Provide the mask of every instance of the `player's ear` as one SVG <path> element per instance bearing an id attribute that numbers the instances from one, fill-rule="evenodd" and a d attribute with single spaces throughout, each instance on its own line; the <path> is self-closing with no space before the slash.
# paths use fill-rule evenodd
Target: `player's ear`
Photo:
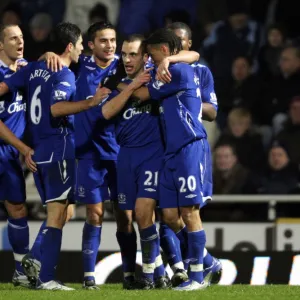
<path id="1" fill-rule="evenodd" d="M 169 48 L 165 45 L 161 45 L 161 49 L 164 54 L 168 54 L 169 52 Z"/>
<path id="2" fill-rule="evenodd" d="M 192 40 L 190 40 L 189 39 L 188 44 L 189 50 L 192 46 Z"/>
<path id="3" fill-rule="evenodd" d="M 66 49 L 68 53 L 72 52 L 72 51 L 74 47 L 75 46 L 71 43 L 69 43 L 66 48 Z"/>
<path id="4" fill-rule="evenodd" d="M 94 43 L 92 41 L 88 41 L 88 46 L 92 51 L 94 48 Z"/>

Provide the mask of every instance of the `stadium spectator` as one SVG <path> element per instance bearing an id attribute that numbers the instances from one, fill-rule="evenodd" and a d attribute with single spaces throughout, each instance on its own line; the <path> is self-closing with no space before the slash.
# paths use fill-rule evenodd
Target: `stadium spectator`
<path id="1" fill-rule="evenodd" d="M 298 7 L 299 5 L 298 1 L 290 0 L 271 0 L 269 4 L 267 15 L 266 24 L 268 25 L 273 23 L 277 23 L 284 24 L 287 30 L 287 37 L 292 39 L 298 37 L 300 34 L 299 20 L 300 16 L 300 12 Z M 261 2 L 259 1 L 252 1 L 255 2 Z"/>
<path id="2" fill-rule="evenodd" d="M 66 7 L 66 0 L 40 0 L 36 1 L 30 0 L 13 0 L 12 2 L 17 4 L 20 5 L 21 10 L 22 22 L 24 24 L 29 24 L 29 23 L 33 16 L 39 13 L 48 13 L 51 17 L 53 21 L 54 26 L 55 25 L 62 21 Z"/>
<path id="3" fill-rule="evenodd" d="M 237 154 L 233 145 L 224 143 L 219 145 L 216 149 L 214 155 L 214 161 L 213 184 L 214 194 L 242 194 L 247 183 L 249 175 L 249 170 L 244 167 L 239 163 Z"/>
<path id="4" fill-rule="evenodd" d="M 290 104 L 288 116 L 288 119 L 284 125 L 283 129 L 276 138 L 280 143 L 286 145 L 290 156 L 291 161 L 299 165 L 300 163 L 300 142 L 299 144 L 300 138 L 300 96 L 298 96 L 293 98 Z"/>
<path id="5" fill-rule="evenodd" d="M 66 0 L 66 11 L 64 19 L 67 21 L 77 24 L 82 31 L 85 32 L 91 24 L 89 22 L 89 12 L 96 4 L 100 3 L 107 7 L 107 11 L 108 17 L 111 23 L 116 24 L 119 13 L 120 4 L 120 0 L 83 0 L 85 1 L 79 0 Z M 127 15 L 127 20 L 131 20 L 132 16 Z M 133 12 L 134 8 L 131 8 L 130 14 Z M 149 1 L 139 1 L 144 3 Z M 126 3 L 127 1 L 121 1 Z"/>
<path id="6" fill-rule="evenodd" d="M 53 24 L 52 19 L 50 15 L 46 13 L 37 13 L 30 21 L 29 26 L 30 34 L 26 40 L 25 56 L 28 61 L 32 61 L 36 60 L 43 54 L 48 51 L 51 47 L 51 42 L 50 35 L 52 28 Z"/>
<path id="7" fill-rule="evenodd" d="M 217 121 L 220 128 L 224 128 L 226 126 L 227 116 L 230 110 L 236 107 L 243 107 L 248 109 L 252 112 L 260 98 L 261 90 L 261 84 L 259 78 L 255 75 L 251 73 L 252 62 L 251 59 L 245 56 L 239 56 L 233 61 L 232 68 L 232 73 L 230 77 L 221 81 L 216 81 L 216 90 L 218 98 L 218 102 L 220 109 L 218 115 Z"/>
<path id="8" fill-rule="evenodd" d="M 275 141 L 268 153 L 268 165 L 260 178 L 259 182 L 259 186 L 257 188 L 257 192 L 260 194 L 288 194 L 299 193 L 299 169 L 296 165 L 291 162 L 288 151 L 285 145 L 276 141 Z"/>
<path id="9" fill-rule="evenodd" d="M 291 99 L 300 94 L 300 48 L 293 45 L 288 45 L 283 50 L 280 57 L 280 75 L 274 77 L 267 83 L 262 97 L 263 101 L 261 101 L 255 113 L 256 117 L 262 125 L 263 124 L 272 125 L 275 136 L 282 128 L 282 126 L 287 117 L 286 116 Z"/>
<path id="10" fill-rule="evenodd" d="M 235 108 L 229 113 L 228 120 L 228 127 L 221 135 L 216 143 L 217 147 L 221 144 L 228 143 L 234 146 L 236 150 L 236 154 L 239 162 L 245 167 L 251 170 L 256 170 L 262 167 L 265 159 L 264 152 L 261 135 L 255 131 L 255 130 L 252 126 L 252 118 L 251 113 L 247 110 L 243 108 Z"/>
<path id="11" fill-rule="evenodd" d="M 260 74 L 262 74 L 264 78 L 268 79 L 272 76 L 276 76 L 280 75 L 279 61 L 280 57 L 286 38 L 285 29 L 284 31 L 283 27 L 277 24 L 273 24 L 268 28 L 267 35 L 267 44 L 261 48 L 259 55 L 259 70 Z"/>
<path id="12" fill-rule="evenodd" d="M 261 32 L 259 24 L 255 21 L 250 19 L 250 18 L 247 6 L 242 1 L 231 0 L 233 1 L 228 2 L 228 18 L 225 20 L 217 22 L 214 26 L 209 36 L 204 40 L 202 52 L 203 56 L 209 64 L 216 79 L 221 80 L 231 75 L 231 69 L 233 61 L 237 56 L 246 55 L 253 59 L 257 57 L 261 41 Z"/>
<path id="13" fill-rule="evenodd" d="M 20 7 L 16 4 L 8 4 L 4 9 L 1 15 L 1 23 L 4 25 L 14 24 L 17 25 L 21 25 L 21 12 Z"/>

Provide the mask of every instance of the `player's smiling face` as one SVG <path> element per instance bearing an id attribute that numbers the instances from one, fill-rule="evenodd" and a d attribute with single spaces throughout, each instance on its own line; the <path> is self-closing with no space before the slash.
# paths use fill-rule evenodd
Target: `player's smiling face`
<path id="1" fill-rule="evenodd" d="M 23 35 L 21 29 L 17 26 L 11 26 L 4 29 L 2 38 L 3 38 L 0 42 L 0 54 L 3 50 L 3 52 L 10 60 L 15 61 L 18 59 L 23 58 L 23 54 L 24 44 Z"/>
<path id="2" fill-rule="evenodd" d="M 100 30 L 96 32 L 96 35 L 94 41 L 90 41 L 89 44 L 94 56 L 95 56 L 101 61 L 107 62 L 108 61 L 114 58 L 114 56 L 116 49 L 116 34 L 115 30 L 111 29 L 103 29 L 105 30 Z"/>
<path id="3" fill-rule="evenodd" d="M 129 78 L 134 78 L 144 67 L 144 59 L 146 59 L 145 55 L 142 54 L 141 43 L 141 41 L 139 41 L 129 42 L 125 41 L 122 46 L 122 57 L 126 73 L 127 74 Z"/>

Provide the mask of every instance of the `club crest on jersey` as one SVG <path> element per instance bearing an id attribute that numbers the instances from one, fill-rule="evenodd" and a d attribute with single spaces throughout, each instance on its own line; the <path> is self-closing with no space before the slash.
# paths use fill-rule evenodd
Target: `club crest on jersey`
<path id="1" fill-rule="evenodd" d="M 78 189 L 78 196 L 81 197 L 85 197 L 85 190 L 83 186 L 79 186 Z"/>
<path id="2" fill-rule="evenodd" d="M 126 202 L 126 195 L 122 193 L 119 193 L 118 196 L 118 203 L 123 204 L 127 203 Z"/>
<path id="3" fill-rule="evenodd" d="M 162 87 L 161 86 L 165 85 L 164 84 L 164 83 L 158 80 L 157 80 L 153 83 L 153 87 L 158 90 Z"/>

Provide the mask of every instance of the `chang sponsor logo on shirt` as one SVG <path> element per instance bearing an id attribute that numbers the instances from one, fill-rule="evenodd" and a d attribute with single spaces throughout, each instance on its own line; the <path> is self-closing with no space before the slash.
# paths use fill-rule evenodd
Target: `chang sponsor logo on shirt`
<path id="1" fill-rule="evenodd" d="M 144 113 L 150 113 L 152 109 L 152 105 L 150 104 L 148 104 L 141 107 L 136 107 L 127 109 L 123 114 L 123 118 L 127 120 L 128 120 L 135 116 L 136 115 Z"/>
<path id="2" fill-rule="evenodd" d="M 22 111 L 26 111 L 26 103 L 22 103 L 14 102 L 8 106 L 7 111 L 9 114 L 13 114 L 13 113 Z M 0 113 L 3 113 L 5 110 L 5 101 L 0 101 Z"/>

